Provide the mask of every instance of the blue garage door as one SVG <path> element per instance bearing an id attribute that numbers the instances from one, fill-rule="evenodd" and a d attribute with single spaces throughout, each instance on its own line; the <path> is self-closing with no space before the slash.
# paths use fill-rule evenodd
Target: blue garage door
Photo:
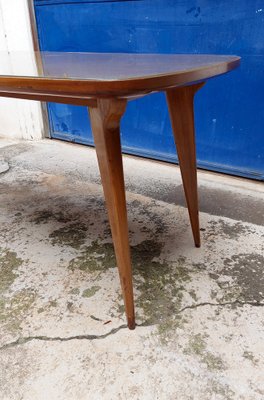
<path id="1" fill-rule="evenodd" d="M 41 50 L 58 51 L 117 52 L 146 53 L 201 53 L 234 54 L 242 56 L 242 64 L 239 70 L 212 80 L 198 93 L 195 106 L 196 114 L 197 149 L 198 165 L 203 168 L 244 176 L 260 180 L 264 180 L 264 0 L 184 0 L 180 1 L 172 0 L 35 0 L 35 9 L 40 46 Z M 129 103 L 127 112 L 121 125 L 123 151 L 129 153 L 172 162 L 177 161 L 164 94 L 155 94 Z M 91 145 L 93 142 L 86 109 L 82 107 L 53 104 L 48 104 L 51 137 Z"/>

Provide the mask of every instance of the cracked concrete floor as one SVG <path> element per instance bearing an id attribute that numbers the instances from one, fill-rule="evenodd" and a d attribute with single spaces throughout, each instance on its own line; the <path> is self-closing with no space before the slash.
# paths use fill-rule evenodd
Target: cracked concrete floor
<path id="1" fill-rule="evenodd" d="M 128 212 L 138 326 L 134 332 L 125 328 L 125 318 L 118 277 L 94 151 L 89 148 L 55 141 L 27 142 L 10 142 L 0 139 L 0 157 L 5 167 L 0 177 L 0 386 L 0 400 L 136 399 L 187 400 L 235 399 L 256 400 L 264 398 L 264 192 L 262 184 L 203 172 L 199 173 L 202 247 L 197 250 L 193 245 L 187 211 L 184 205 L 180 175 L 177 167 L 128 157 L 124 159 L 127 190 Z"/>

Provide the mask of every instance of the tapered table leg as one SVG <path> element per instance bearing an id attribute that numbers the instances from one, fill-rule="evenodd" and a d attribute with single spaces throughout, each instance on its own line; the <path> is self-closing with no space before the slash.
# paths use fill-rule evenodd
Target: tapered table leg
<path id="1" fill-rule="evenodd" d="M 115 99 L 99 99 L 96 107 L 89 108 L 91 123 L 100 172 L 110 223 L 115 252 L 124 300 L 128 326 L 131 330 L 135 328 L 134 304 L 133 297 L 132 274 L 129 243 L 124 180 L 120 139 L 120 120 L 126 108 L 126 101 Z"/>
<path id="2" fill-rule="evenodd" d="M 204 83 L 171 89 L 166 92 L 167 101 L 176 145 L 183 183 L 186 198 L 190 219 L 195 245 L 196 247 L 200 247 L 200 233 L 199 226 L 198 203 L 197 177 L 196 162 L 195 132 L 194 123 L 194 119 L 193 102 L 195 93 Z"/>

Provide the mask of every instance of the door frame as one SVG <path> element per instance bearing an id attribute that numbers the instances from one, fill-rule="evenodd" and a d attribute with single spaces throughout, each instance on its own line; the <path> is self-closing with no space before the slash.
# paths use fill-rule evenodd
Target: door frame
<path id="1" fill-rule="evenodd" d="M 28 8 L 30 23 L 31 33 L 34 51 L 39 52 L 40 50 L 38 35 L 36 19 L 34 5 L 34 0 L 27 0 L 27 4 Z M 44 138 L 51 138 L 50 127 L 48 112 L 47 103 L 45 102 L 41 102 L 41 111 L 43 122 L 43 123 Z M 35 57 L 38 72 L 41 73 L 42 69 L 42 65 L 41 61 L 39 57 Z"/>

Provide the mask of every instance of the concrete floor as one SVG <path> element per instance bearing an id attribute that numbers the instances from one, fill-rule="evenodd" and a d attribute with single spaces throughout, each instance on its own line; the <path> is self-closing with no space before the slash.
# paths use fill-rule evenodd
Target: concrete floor
<path id="1" fill-rule="evenodd" d="M 7 400 L 102 400 L 122 399 L 137 400 L 220 400 L 233 399 L 258 400 L 264 397 L 264 184 L 203 172 L 199 172 L 202 245 L 201 249 L 194 248 L 178 167 L 124 156 L 130 236 L 132 251 L 137 319 L 138 326 L 134 332 L 126 328 L 122 299 L 94 150 L 89 148 L 55 141 L 27 142 L 10 142 L 0 139 L 0 224 L 0 400 Z"/>

